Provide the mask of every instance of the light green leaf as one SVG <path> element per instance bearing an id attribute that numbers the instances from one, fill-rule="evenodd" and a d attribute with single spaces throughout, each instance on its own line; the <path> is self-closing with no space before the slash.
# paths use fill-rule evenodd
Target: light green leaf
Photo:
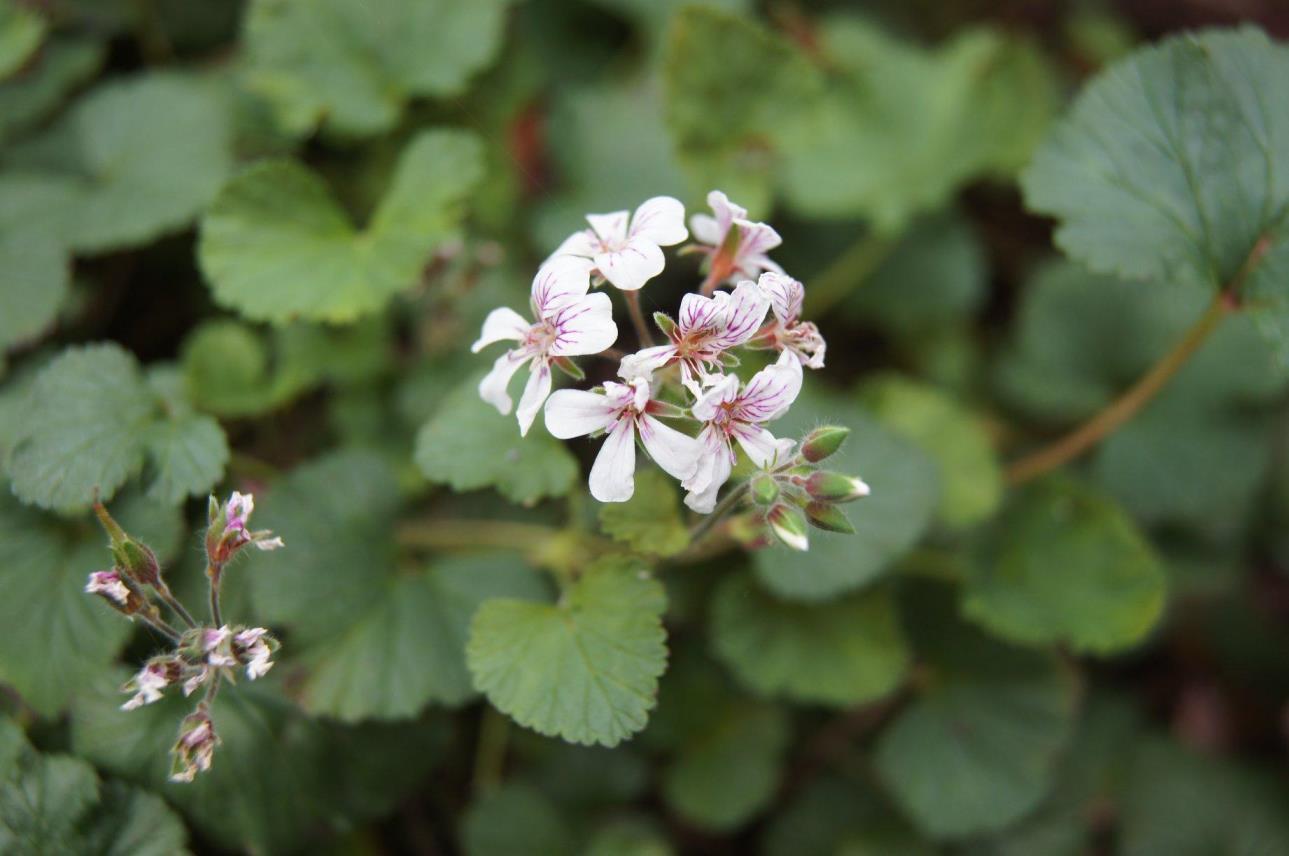
<path id="1" fill-rule="evenodd" d="M 769 804 L 778 786 L 783 758 L 790 736 L 789 720 L 781 709 L 767 705 L 741 703 L 727 707 L 711 724 L 709 729 L 699 731 L 680 747 L 679 753 L 664 770 L 662 783 L 663 795 L 670 807 L 691 823 L 712 831 L 729 831 L 741 826 Z"/>
<path id="2" fill-rule="evenodd" d="M 416 439 L 415 461 L 430 481 L 449 484 L 457 492 L 492 486 L 512 502 L 530 505 L 545 497 L 563 495 L 571 488 L 579 473 L 577 462 L 564 444 L 550 437 L 539 422 L 534 424 L 527 437 L 521 437 L 513 415 L 503 416 L 478 397 L 478 378 L 471 378 L 451 392 L 442 402 L 434 416 L 421 428 Z"/>
<path id="3" fill-rule="evenodd" d="M 280 323 L 296 318 L 344 323 L 381 309 L 394 295 L 413 286 L 435 246 L 454 232 L 462 217 L 463 206 L 482 173 L 482 151 L 478 140 L 467 132 L 442 130 L 421 133 L 404 149 L 391 184 L 366 229 L 358 231 L 319 176 L 293 160 L 265 161 L 239 175 L 224 187 L 202 221 L 199 259 L 217 301 L 249 318 Z"/>
<path id="4" fill-rule="evenodd" d="M 813 601 L 825 600 L 873 582 L 916 542 L 929 525 L 939 497 L 939 484 L 934 463 L 915 446 L 881 428 L 867 413 L 846 400 L 813 392 L 807 385 L 789 413 L 775 424 L 775 436 L 799 438 L 821 423 L 848 426 L 852 432 L 840 452 L 825 462 L 829 469 L 862 477 L 872 487 L 871 495 L 847 506 L 846 512 L 857 533 L 850 536 L 814 530 L 810 532 L 810 551 L 805 555 L 778 546 L 756 552 L 755 567 L 758 578 L 772 593 L 784 598 Z"/>
<path id="5" fill-rule="evenodd" d="M 177 368 L 168 366 L 152 370 L 148 379 L 165 412 L 165 420 L 154 423 L 144 434 L 143 441 L 147 448 L 152 476 L 147 492 L 149 497 L 163 503 L 178 504 L 187 497 L 208 494 L 222 477 L 229 458 L 227 440 L 218 422 L 208 416 L 194 412 L 188 401 L 183 376 Z"/>
<path id="6" fill-rule="evenodd" d="M 52 238 L 32 233 L 13 232 L 0 235 L 0 303 L 0 360 L 7 348 L 35 339 L 52 325 L 68 293 L 70 285 L 70 269 L 63 250 Z"/>
<path id="7" fill-rule="evenodd" d="M 256 556 L 251 575 L 256 608 L 267 621 L 289 627 L 297 640 L 305 643 L 331 638 L 335 630 L 372 607 L 381 598 L 386 579 L 394 572 L 393 518 L 400 502 L 396 478 L 382 458 L 371 452 L 349 450 L 330 454 L 295 469 L 259 502 L 255 524 L 270 528 L 283 538 L 288 548 Z"/>
<path id="8" fill-rule="evenodd" d="M 630 546 L 638 552 L 666 557 L 684 550 L 689 545 L 689 533 L 681 519 L 676 490 L 672 482 L 657 470 L 646 470 L 636 474 L 635 493 L 629 502 L 602 504 L 599 511 L 601 526 L 607 535 Z"/>
<path id="9" fill-rule="evenodd" d="M 359 136 L 389 131 L 398 120 L 407 101 L 414 96 L 449 96 L 461 94 L 471 77 L 490 63 L 500 47 L 509 0 L 473 0 L 467 4 L 449 0 L 374 0 L 361 8 L 341 0 L 255 0 L 249 6 L 244 35 L 250 60 L 249 85 L 272 103 L 283 126 L 300 136 L 321 123 L 340 134 Z"/>
<path id="10" fill-rule="evenodd" d="M 390 719 L 414 716 L 431 700 L 450 705 L 462 704 L 474 694 L 464 655 L 470 622 L 480 604 L 492 598 L 509 597 L 525 600 L 546 600 L 549 595 L 539 576 L 513 556 L 447 558 L 423 574 L 399 576 L 385 582 L 371 583 L 384 589 L 379 600 L 346 627 L 335 631 L 336 638 L 311 649 L 308 656 L 317 664 L 304 686 L 304 704 L 309 711 L 350 721 L 372 717 Z"/>
<path id="11" fill-rule="evenodd" d="M 1095 491 L 1067 480 L 1051 480 L 1028 488 L 1010 501 L 1008 508 L 973 548 L 963 605 L 965 614 L 997 635 L 1022 644 L 1065 643 L 1078 651 L 1106 654 L 1137 644 L 1160 618 L 1165 602 L 1165 574 L 1151 547 L 1129 518 L 1116 506 Z"/>
<path id="12" fill-rule="evenodd" d="M 486 601 L 474 615 L 466 651 L 467 663 L 476 685 L 497 708 L 528 728 L 576 743 L 614 746 L 643 728 L 656 701 L 658 680 L 667 665 L 666 635 L 661 619 L 666 604 L 663 586 L 633 565 L 608 564 L 591 568 L 564 592 L 558 604 L 543 604 L 507 599 Z"/>
<path id="13" fill-rule="evenodd" d="M 571 832 L 555 806 L 542 792 L 523 784 L 511 784 L 471 804 L 465 815 L 461 832 L 463 851 L 470 856 L 521 856 L 525 854 L 557 854 L 574 852 Z"/>
<path id="14" fill-rule="evenodd" d="M 39 47 L 46 33 L 47 25 L 44 18 L 31 9 L 13 0 L 0 0 L 0 79 L 6 78 L 19 70 L 27 60 Z"/>
<path id="15" fill-rule="evenodd" d="M 34 126 L 51 114 L 71 91 L 94 76 L 102 64 L 105 51 L 100 43 L 84 39 L 59 37 L 51 40 L 35 59 L 33 66 L 14 78 L 0 83 L 0 141 L 5 141 Z"/>
<path id="16" fill-rule="evenodd" d="M 231 134 L 224 103 L 213 89 L 201 82 L 175 74 L 154 72 L 108 83 L 85 95 L 46 135 L 18 150 L 11 159 L 21 170 L 21 192 L 11 194 L 10 207 L 0 203 L 0 224 L 15 217 L 32 227 L 58 237 L 78 252 L 97 253 L 145 244 L 163 234 L 183 228 L 212 199 L 232 167 Z"/>
<path id="17" fill-rule="evenodd" d="M 907 671 L 910 656 L 889 593 L 880 591 L 852 594 L 825 604 L 813 605 L 780 600 L 760 590 L 747 575 L 737 574 L 725 577 L 717 589 L 712 603 L 711 632 L 713 653 L 734 672 L 741 683 L 762 694 L 782 696 L 800 702 L 846 707 L 878 699 L 897 687 Z"/>
<path id="18" fill-rule="evenodd" d="M 1252 299 L 1264 326 L 1283 352 L 1288 328 L 1283 274 L 1289 261 L 1286 220 L 1289 187 L 1289 91 L 1279 84 L 1289 72 L 1289 51 L 1252 27 L 1180 35 L 1135 53 L 1107 69 L 1089 84 L 1040 150 L 1023 178 L 1026 201 L 1033 210 L 1059 218 L 1056 243 L 1070 255 L 1098 272 L 1157 282 L 1159 287 L 1202 286 L 1211 292 L 1234 281 L 1249 261 L 1258 262 L 1242 295 Z"/>
<path id="19" fill-rule="evenodd" d="M 1077 684 L 1072 671 L 1053 654 L 1008 647 L 958 623 L 942 598 L 916 596 L 915 650 L 925 657 L 928 676 L 924 693 L 879 736 L 875 758 L 877 772 L 895 800 L 923 832 L 937 839 L 954 839 L 1002 829 L 1036 807 L 1051 787 L 1057 760 L 1070 735 L 1074 719 Z"/>
<path id="20" fill-rule="evenodd" d="M 983 423 L 973 413 L 935 388 L 894 374 L 885 374 L 866 380 L 861 388 L 861 399 L 884 427 L 916 444 L 930 455 L 937 464 L 942 488 L 938 513 L 939 518 L 948 528 L 963 529 L 979 523 L 992 515 L 1002 501 L 1003 481 L 1000 463 Z"/>

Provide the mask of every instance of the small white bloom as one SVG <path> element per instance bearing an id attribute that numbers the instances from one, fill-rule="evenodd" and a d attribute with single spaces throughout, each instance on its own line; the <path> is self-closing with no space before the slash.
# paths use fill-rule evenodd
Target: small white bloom
<path id="1" fill-rule="evenodd" d="M 804 299 L 804 287 L 802 283 L 782 273 L 768 271 L 760 276 L 757 285 L 770 301 L 776 323 L 766 336 L 772 346 L 781 351 L 794 353 L 805 366 L 814 369 L 823 368 L 826 344 L 816 325 L 812 322 L 801 321 L 801 316 Z"/>
<path id="2" fill-rule="evenodd" d="M 711 259 L 712 269 L 718 282 L 734 281 L 740 278 L 754 279 L 764 270 L 782 272 L 782 268 L 765 254 L 782 243 L 782 239 L 773 228 L 763 223 L 748 220 L 746 209 L 731 202 L 722 191 L 712 190 L 706 199 L 715 216 L 697 213 L 691 217 L 690 226 L 694 238 L 702 245 L 698 248 Z M 737 238 L 727 246 L 731 229 L 737 229 Z"/>
<path id="3" fill-rule="evenodd" d="M 169 659 L 154 659 L 148 663 L 121 689 L 125 692 L 131 692 L 135 694 L 121 706 L 122 710 L 133 710 L 161 699 L 165 688 L 179 675 L 179 664 Z"/>
<path id="4" fill-rule="evenodd" d="M 190 676 L 185 681 L 182 687 L 183 694 L 186 698 L 191 695 L 207 681 L 211 674 L 211 670 L 209 666 L 203 666 Z"/>
<path id="5" fill-rule="evenodd" d="M 254 499 L 252 494 L 244 494 L 234 491 L 223 506 L 224 528 L 221 536 L 212 545 L 215 559 L 221 564 L 228 561 L 239 550 L 248 543 L 252 544 L 258 549 L 266 551 L 278 549 L 284 546 L 282 538 L 273 536 L 269 530 L 249 531 L 249 521 L 254 509 Z"/>
<path id="6" fill-rule="evenodd" d="M 245 664 L 247 678 L 254 680 L 266 674 L 272 666 L 271 658 L 273 650 L 268 643 L 267 628 L 247 628 L 233 635 L 233 649 L 238 661 Z"/>
<path id="7" fill-rule="evenodd" d="M 709 513 L 713 510 L 719 490 L 728 479 L 736 460 L 733 444 L 736 440 L 756 467 L 767 468 L 783 461 L 795 445 L 791 439 L 777 439 L 761 425 L 780 417 L 796 399 L 802 385 L 802 368 L 795 356 L 785 350 L 777 363 L 756 373 L 740 391 L 738 378 L 732 375 L 722 377 L 711 385 L 692 407 L 693 416 L 705 424 L 698 438 L 703 448 L 698 469 L 683 485 L 689 492 L 685 499 L 686 506 L 701 513 Z"/>
<path id="8" fill-rule="evenodd" d="M 202 631 L 201 638 L 202 648 L 207 664 L 213 667 L 233 667 L 237 666 L 237 660 L 233 657 L 229 643 L 231 636 L 231 630 L 226 625 L 217 629 L 213 628 L 207 628 Z"/>
<path id="9" fill-rule="evenodd" d="M 126 606 L 130 595 L 130 591 L 116 570 L 91 572 L 84 590 L 87 593 L 100 595 L 120 606 Z"/>
<path id="10" fill-rule="evenodd" d="M 604 394 L 578 390 L 560 390 L 550 397 L 545 410 L 546 428 L 554 436 L 563 440 L 603 430 L 608 434 L 591 470 L 589 484 L 592 495 L 601 502 L 625 502 L 634 494 L 635 440 L 637 433 L 649 454 L 665 472 L 682 481 L 691 477 L 698 467 L 701 448 L 696 440 L 660 422 L 652 413 L 661 411 L 661 407 L 651 399 L 648 378 L 638 377 L 625 384 L 606 382 Z"/>
<path id="11" fill-rule="evenodd" d="M 499 357 L 479 385 L 479 396 L 504 415 L 510 412 L 512 401 L 507 391 L 510 380 L 520 367 L 529 364 L 530 376 L 516 412 L 521 432 L 525 436 L 552 387 L 551 361 L 556 358 L 595 354 L 611 346 L 617 339 L 618 331 L 613 319 L 610 299 L 603 293 L 589 294 L 591 262 L 572 256 L 562 256 L 548 261 L 538 272 L 532 283 L 531 306 L 536 322 L 532 324 L 512 309 L 496 308 L 485 319 L 479 339 L 471 346 L 474 353 L 498 341 L 515 340 L 521 344 Z"/>
<path id="12" fill-rule="evenodd" d="M 688 236 L 684 223 L 684 209 L 682 203 L 672 197 L 660 196 L 647 200 L 638 207 L 632 217 L 626 210 L 605 214 L 589 214 L 586 218 L 591 228 L 574 233 L 560 245 L 552 257 L 572 256 L 586 259 L 593 263 L 594 269 L 610 283 L 622 290 L 638 290 L 650 279 L 661 273 L 666 263 L 661 247 L 682 243 Z"/>
<path id="13" fill-rule="evenodd" d="M 743 281 L 731 292 L 717 292 L 709 298 L 693 292 L 682 299 L 679 317 L 674 328 L 669 331 L 670 343 L 648 348 L 622 358 L 619 374 L 625 379 L 648 376 L 654 371 L 674 361 L 680 361 L 682 382 L 696 396 L 701 395 L 701 389 L 712 369 L 721 369 L 722 353 L 746 343 L 757 334 L 770 308 L 769 298 L 752 281 Z"/>
<path id="14" fill-rule="evenodd" d="M 212 722 L 203 703 L 197 711 L 185 718 L 181 724 L 179 738 L 171 751 L 172 757 L 171 780 L 178 782 L 192 782 L 198 772 L 203 772 L 210 769 L 215 748 L 221 742 L 214 730 Z"/>

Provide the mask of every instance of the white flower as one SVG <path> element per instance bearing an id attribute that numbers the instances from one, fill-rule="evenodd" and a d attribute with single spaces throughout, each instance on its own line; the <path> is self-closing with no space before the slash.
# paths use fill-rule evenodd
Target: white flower
<path id="1" fill-rule="evenodd" d="M 781 273 L 770 271 L 760 275 L 757 285 L 770 301 L 776 322 L 767 335 L 768 342 L 778 350 L 794 353 L 804 365 L 813 369 L 823 368 L 826 344 L 815 323 L 800 320 L 804 299 L 804 288 L 801 282 Z"/>
<path id="2" fill-rule="evenodd" d="M 695 439 L 665 425 L 652 414 L 663 411 L 663 406 L 651 399 L 648 378 L 638 377 L 625 384 L 606 382 L 604 394 L 578 390 L 560 390 L 550 397 L 545 410 L 546 427 L 554 437 L 566 439 L 604 430 L 608 433 L 592 467 L 589 479 L 590 492 L 600 502 L 621 502 L 629 500 L 634 493 L 635 441 L 637 431 L 646 450 L 664 471 L 682 481 L 691 477 L 699 465 L 700 446 Z"/>
<path id="3" fill-rule="evenodd" d="M 113 570 L 91 572 L 84 590 L 86 593 L 97 594 L 120 606 L 126 606 L 130 595 L 130 591 L 117 571 Z"/>
<path id="4" fill-rule="evenodd" d="M 254 499 L 252 494 L 244 494 L 234 491 L 223 506 L 224 524 L 223 532 L 211 546 L 213 557 L 221 564 L 225 563 L 239 550 L 248 543 L 263 551 L 270 551 L 283 547 L 284 543 L 280 537 L 276 537 L 268 530 L 251 531 L 248 527 L 249 521 L 254 509 Z"/>
<path id="5" fill-rule="evenodd" d="M 205 683 L 212 673 L 209 666 L 203 666 L 190 676 L 184 683 L 182 689 L 184 697 L 188 697 Z"/>
<path id="6" fill-rule="evenodd" d="M 674 326 L 666 331 L 670 340 L 669 344 L 648 348 L 623 358 L 619 373 L 626 380 L 646 376 L 675 360 L 680 361 L 682 382 L 696 396 L 700 395 L 702 386 L 712 368 L 722 368 L 722 356 L 725 351 L 746 343 L 756 335 L 770 307 L 769 298 L 751 281 L 743 281 L 731 292 L 717 292 L 709 298 L 695 293 L 687 294 L 682 300 L 679 317 Z"/>
<path id="7" fill-rule="evenodd" d="M 665 260 L 661 247 L 680 243 L 689 236 L 684 224 L 684 209 L 682 203 L 672 197 L 658 196 L 647 200 L 638 207 L 632 217 L 626 210 L 605 214 L 589 214 L 586 218 L 592 228 L 574 233 L 560 245 L 552 257 L 571 256 L 590 259 L 599 275 L 621 290 L 638 290 L 650 279 L 663 272 Z"/>
<path id="8" fill-rule="evenodd" d="M 218 628 L 204 628 L 201 633 L 201 647 L 207 663 L 213 667 L 235 667 L 238 663 L 232 655 L 229 643 L 232 633 L 226 624 L 225 626 Z"/>
<path id="9" fill-rule="evenodd" d="M 254 680 L 266 674 L 272 666 L 271 657 L 274 649 L 270 646 L 271 637 L 267 637 L 268 631 L 264 628 L 248 628 L 236 633 L 233 637 L 233 650 L 238 662 L 245 664 L 247 678 Z"/>
<path id="10" fill-rule="evenodd" d="M 690 226 L 694 238 L 702 245 L 698 248 L 711 259 L 711 277 L 718 283 L 730 281 L 740 278 L 754 279 L 764 270 L 782 272 L 782 268 L 765 254 L 782 243 L 782 239 L 774 229 L 766 224 L 747 220 L 747 210 L 731 202 L 722 191 L 712 190 L 706 200 L 716 215 L 696 214 L 691 217 Z M 731 228 L 737 229 L 737 238 L 730 238 Z"/>
<path id="11" fill-rule="evenodd" d="M 471 346 L 474 353 L 498 341 L 515 340 L 521 344 L 499 357 L 479 385 L 479 396 L 505 416 L 513 405 L 506 388 L 520 366 L 530 364 L 530 376 L 520 401 L 516 416 L 522 433 L 526 434 L 552 387 L 551 361 L 556 358 L 595 354 L 611 346 L 617 339 L 618 331 L 613 319 L 610 299 L 603 293 L 589 294 L 591 262 L 571 256 L 562 256 L 548 261 L 538 272 L 532 283 L 531 306 L 536 322 L 532 323 L 508 307 L 495 309 L 485 319 L 479 339 Z"/>
<path id="12" fill-rule="evenodd" d="M 713 510 L 719 490 L 729 477 L 737 458 L 732 444 L 737 441 L 756 467 L 767 468 L 783 461 L 795 445 L 791 439 L 777 439 L 761 425 L 780 417 L 796 399 L 802 385 L 802 368 L 795 356 L 785 350 L 777 363 L 756 373 L 740 391 L 738 378 L 732 375 L 722 377 L 708 388 L 692 407 L 692 415 L 705 424 L 698 438 L 703 448 L 698 469 L 683 485 L 689 492 L 685 499 L 686 505 L 698 512 L 709 513 Z"/>
<path id="13" fill-rule="evenodd" d="M 172 763 L 170 779 L 177 782 L 192 782 L 197 773 L 206 771 L 210 769 L 215 748 L 221 742 L 214 730 L 212 722 L 204 704 L 198 706 L 197 711 L 186 717 L 181 724 L 179 738 L 171 751 Z"/>
<path id="14" fill-rule="evenodd" d="M 158 658 L 149 662 L 128 682 L 122 687 L 122 691 L 135 694 L 121 706 L 121 710 L 132 710 L 154 702 L 162 698 L 164 689 L 178 677 L 180 666 L 176 661 L 168 658 Z"/>

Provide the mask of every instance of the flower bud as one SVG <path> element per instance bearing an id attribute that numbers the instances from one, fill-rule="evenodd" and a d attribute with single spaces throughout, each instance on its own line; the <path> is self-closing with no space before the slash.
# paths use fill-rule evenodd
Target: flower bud
<path id="1" fill-rule="evenodd" d="M 854 534 L 855 530 L 843 511 L 833 504 L 822 502 L 812 502 L 806 506 L 805 513 L 811 524 L 823 530 L 846 534 Z"/>
<path id="2" fill-rule="evenodd" d="M 213 502 L 207 505 L 209 522 L 205 540 L 208 564 L 213 568 L 220 569 L 245 545 L 252 544 L 258 549 L 266 551 L 284 547 L 283 540 L 267 530 L 250 531 L 247 526 L 254 508 L 253 495 L 234 491 L 230 498 L 221 506 Z"/>
<path id="3" fill-rule="evenodd" d="M 178 782 L 192 782 L 197 773 L 209 770 L 215 749 L 221 742 L 215 732 L 206 706 L 203 702 L 196 710 L 181 722 L 178 739 L 171 750 L 172 762 L 170 780 Z"/>
<path id="4" fill-rule="evenodd" d="M 248 679 L 254 680 L 266 674 L 272 666 L 271 657 L 280 645 L 268 632 L 266 628 L 243 628 L 232 635 L 232 652 L 238 663 L 244 665 Z"/>
<path id="5" fill-rule="evenodd" d="M 122 692 L 133 693 L 132 697 L 121 706 L 122 710 L 132 710 L 159 700 L 162 696 L 165 688 L 179 680 L 184 671 L 184 664 L 180 659 L 172 656 L 164 656 L 153 658 L 121 688 Z"/>
<path id="6" fill-rule="evenodd" d="M 850 429 L 842 426 L 822 426 L 809 433 L 803 440 L 801 448 L 802 454 L 805 459 L 813 463 L 824 460 L 837 452 L 850 433 Z"/>
<path id="7" fill-rule="evenodd" d="M 128 616 L 141 612 L 145 607 L 148 601 L 115 569 L 93 572 L 89 575 L 84 592 L 101 596 L 116 610 Z"/>
<path id="8" fill-rule="evenodd" d="M 154 552 L 144 544 L 130 537 L 111 516 L 101 502 L 96 502 L 93 509 L 110 538 L 110 548 L 119 569 L 132 579 L 142 584 L 156 586 L 160 584 L 161 574 L 160 565 Z"/>
<path id="9" fill-rule="evenodd" d="M 788 505 L 780 504 L 773 507 L 766 516 L 766 522 L 777 539 L 784 545 L 794 550 L 803 551 L 808 550 L 808 537 L 806 520 L 800 511 Z"/>
<path id="10" fill-rule="evenodd" d="M 871 488 L 861 479 L 827 471 L 817 471 L 807 478 L 805 485 L 807 493 L 814 499 L 832 503 L 846 503 L 868 495 Z"/>
<path id="11" fill-rule="evenodd" d="M 653 314 L 653 320 L 660 330 L 670 339 L 676 339 L 677 323 L 670 316 L 660 311 Z"/>
<path id="12" fill-rule="evenodd" d="M 772 506 L 780 495 L 780 489 L 778 483 L 772 476 L 762 473 L 753 479 L 750 487 L 752 499 L 755 504 L 763 506 Z"/>

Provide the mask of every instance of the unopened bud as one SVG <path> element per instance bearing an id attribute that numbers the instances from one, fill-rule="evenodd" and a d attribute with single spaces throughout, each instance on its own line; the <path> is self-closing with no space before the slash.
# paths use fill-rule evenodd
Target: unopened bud
<path id="1" fill-rule="evenodd" d="M 813 463 L 821 461 L 836 453 L 849 435 L 851 429 L 840 426 L 822 426 L 809 433 L 804 439 L 801 446 L 801 451 L 804 458 Z"/>
<path id="2" fill-rule="evenodd" d="M 133 615 L 143 610 L 147 603 L 145 598 L 131 585 L 129 580 L 123 577 L 119 571 L 113 570 L 91 572 L 89 576 L 84 591 L 104 598 L 113 608 L 126 615 Z"/>
<path id="3" fill-rule="evenodd" d="M 861 479 L 829 471 L 817 471 L 808 477 L 805 483 L 806 492 L 814 499 L 832 503 L 846 503 L 868 495 L 871 488 Z"/>
<path id="4" fill-rule="evenodd" d="M 843 511 L 833 504 L 822 502 L 812 502 L 806 506 L 805 511 L 810 523 L 818 528 L 828 531 L 846 534 L 854 534 L 855 530 Z"/>
<path id="5" fill-rule="evenodd" d="M 133 693 L 132 697 L 121 706 L 122 710 L 132 710 L 154 702 L 162 698 L 165 688 L 179 680 L 184 670 L 184 664 L 180 659 L 172 656 L 154 657 L 120 689 L 124 692 Z"/>
<path id="6" fill-rule="evenodd" d="M 93 509 L 110 538 L 110 548 L 119 569 L 134 580 L 142 584 L 157 586 L 161 579 L 160 565 L 154 552 L 144 544 L 130 537 L 111 516 L 101 502 L 96 502 Z"/>
<path id="7" fill-rule="evenodd" d="M 653 314 L 653 320 L 666 337 L 674 339 L 677 328 L 677 323 L 670 316 L 660 311 Z"/>
<path id="8" fill-rule="evenodd" d="M 794 550 L 803 551 L 808 550 L 808 543 L 807 524 L 805 518 L 799 510 L 787 505 L 780 504 L 773 507 L 766 516 L 766 521 L 771 531 L 782 544 Z"/>
<path id="9" fill-rule="evenodd" d="M 776 480 L 768 474 L 760 474 L 752 480 L 750 488 L 753 502 L 762 506 L 772 506 L 780 495 L 780 489 Z"/>
<path id="10" fill-rule="evenodd" d="M 178 739 L 171 751 L 172 761 L 170 780 L 178 782 L 192 782 L 198 772 L 203 772 L 210 768 L 215 749 L 221 741 L 216 734 L 206 705 L 202 702 L 195 712 L 186 717 L 181 723 Z"/>

